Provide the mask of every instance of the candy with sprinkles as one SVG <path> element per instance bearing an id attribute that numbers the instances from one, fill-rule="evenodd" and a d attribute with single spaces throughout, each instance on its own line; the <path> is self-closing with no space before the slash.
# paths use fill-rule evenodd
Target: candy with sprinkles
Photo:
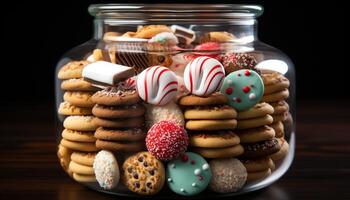
<path id="1" fill-rule="evenodd" d="M 197 194 L 201 192 L 206 189 L 209 184 L 212 177 L 212 173 L 209 165 L 203 157 L 198 154 L 190 152 L 186 152 L 176 159 L 169 162 L 166 169 L 167 183 L 170 189 L 174 192 L 181 195 L 188 196 L 192 196 Z M 171 167 L 176 165 L 176 168 Z"/>
<path id="2" fill-rule="evenodd" d="M 228 104 L 232 107 L 239 111 L 243 111 L 248 109 L 252 107 L 258 103 L 261 99 L 263 95 L 264 91 L 264 85 L 262 80 L 259 74 L 253 70 L 247 69 L 243 69 L 241 70 L 235 71 L 231 73 L 225 78 L 220 90 L 223 94 L 227 96 L 229 100 Z"/>

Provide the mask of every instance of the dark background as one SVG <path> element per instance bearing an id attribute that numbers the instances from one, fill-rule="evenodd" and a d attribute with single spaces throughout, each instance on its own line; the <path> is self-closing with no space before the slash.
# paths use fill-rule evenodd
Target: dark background
<path id="1" fill-rule="evenodd" d="M 25 103 L 29 104 L 46 103 L 53 103 L 54 97 L 54 68 L 61 55 L 66 51 L 90 39 L 92 35 L 92 18 L 87 11 L 88 5 L 92 3 L 113 2 L 113 1 L 97 1 L 75 0 L 73 1 L 48 1 L 44 3 L 30 1 L 7 3 L 2 5 L 1 37 L 2 49 L 2 76 L 0 80 L 2 90 L 1 101 L 7 104 L 14 104 Z M 255 3 L 263 5 L 265 9 L 264 15 L 259 18 L 259 38 L 263 41 L 284 51 L 294 61 L 297 72 L 297 97 L 299 101 L 306 99 L 324 100 L 347 99 L 347 88 L 348 82 L 346 70 L 348 66 L 346 51 L 345 39 L 346 19 L 346 6 L 333 1 L 329 2 L 321 1 L 308 3 L 304 1 L 225 1 L 216 0 L 215 2 L 230 3 Z M 170 1 L 147 1 L 151 2 L 172 2 Z M 199 3 L 214 2 L 201 0 Z M 172 1 L 178 3 L 187 1 Z M 114 1 L 118 3 L 127 1 Z"/>

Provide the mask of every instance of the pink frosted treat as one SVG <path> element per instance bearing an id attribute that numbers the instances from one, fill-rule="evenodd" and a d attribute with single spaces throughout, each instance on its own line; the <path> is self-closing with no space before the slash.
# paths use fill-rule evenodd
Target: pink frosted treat
<path id="1" fill-rule="evenodd" d="M 140 74 L 138 75 L 137 80 L 137 90 L 141 98 L 146 102 L 150 104 L 159 105 L 165 105 L 175 97 L 177 93 L 178 89 L 178 82 L 176 76 L 172 71 L 165 67 L 159 66 L 153 66 L 155 67 L 150 67 L 146 69 Z"/>
<path id="2" fill-rule="evenodd" d="M 225 77 L 225 73 L 224 68 L 220 62 L 216 59 L 205 56 L 200 56 L 191 61 L 186 67 L 184 73 L 184 82 L 185 86 L 189 91 L 191 93 L 198 96 L 207 96 L 211 94 L 219 89 Z"/>

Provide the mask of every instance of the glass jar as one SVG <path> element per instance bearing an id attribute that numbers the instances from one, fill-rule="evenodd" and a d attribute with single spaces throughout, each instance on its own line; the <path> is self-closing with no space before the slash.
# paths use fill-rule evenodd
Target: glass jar
<path id="1" fill-rule="evenodd" d="M 89 13 L 95 17 L 93 38 L 67 52 L 58 63 L 56 71 L 56 103 L 58 115 L 57 134 L 59 138 L 58 155 L 62 167 L 75 180 L 95 190 L 118 195 L 153 195 L 175 197 L 179 195 L 216 196 L 233 196 L 264 188 L 280 178 L 287 170 L 293 161 L 295 146 L 295 91 L 295 72 L 292 62 L 283 52 L 258 40 L 256 18 L 263 14 L 263 7 L 256 5 L 245 5 L 223 4 L 216 5 L 196 4 L 101 4 L 89 6 Z"/>

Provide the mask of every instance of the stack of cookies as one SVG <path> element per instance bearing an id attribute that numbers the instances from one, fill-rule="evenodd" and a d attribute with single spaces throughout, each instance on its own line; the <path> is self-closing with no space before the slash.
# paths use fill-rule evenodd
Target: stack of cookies
<path id="1" fill-rule="evenodd" d="M 227 98 L 223 95 L 219 93 L 214 93 L 206 97 L 201 97 L 193 95 L 184 96 L 179 100 L 179 104 L 184 107 L 184 117 L 186 121 L 186 125 L 185 126 L 189 133 L 190 139 L 190 146 L 192 147 L 192 151 L 196 152 L 206 158 L 216 158 L 237 157 L 243 153 L 243 148 L 240 144 L 240 141 L 236 134 L 232 132 L 236 127 L 237 123 L 236 119 L 237 113 L 234 108 L 227 105 Z"/>
<path id="2" fill-rule="evenodd" d="M 106 89 L 96 92 L 92 97 L 93 102 L 96 103 L 92 111 L 95 117 L 93 121 L 98 128 L 95 133 L 96 141 L 96 147 L 99 149 L 108 150 L 114 152 L 138 152 L 145 149 L 145 144 L 144 140 L 146 135 L 142 128 L 144 125 L 144 121 L 145 107 L 141 104 L 141 100 L 138 95 L 135 88 L 127 88 L 120 84 L 116 87 L 107 87 Z"/>
<path id="3" fill-rule="evenodd" d="M 240 140 L 244 148 L 244 152 L 241 157 L 244 165 L 246 165 L 248 176 L 247 180 L 250 181 L 258 180 L 270 175 L 274 165 L 272 161 L 269 157 L 280 150 L 280 146 L 277 139 L 275 137 L 275 133 L 274 129 L 269 126 L 274 121 L 271 115 L 274 111 L 273 107 L 267 103 L 258 103 L 253 107 L 249 109 L 244 111 L 238 112 L 237 121 L 238 119 L 236 133 L 240 138 Z"/>
<path id="4" fill-rule="evenodd" d="M 281 74 L 277 72 L 269 73 L 262 74 L 262 77 L 264 84 L 265 89 L 263 98 L 262 100 L 269 103 L 274 108 L 274 112 L 272 115 L 273 119 L 273 123 L 271 126 L 275 131 L 277 140 L 281 146 L 281 150 L 275 155 L 270 157 L 275 161 L 279 160 L 284 158 L 288 151 L 289 147 L 288 143 L 285 141 L 284 136 L 285 129 L 284 124 L 288 118 L 290 114 L 289 113 L 289 104 L 285 101 L 289 96 L 289 90 L 288 90 L 290 83 L 288 79 Z"/>

